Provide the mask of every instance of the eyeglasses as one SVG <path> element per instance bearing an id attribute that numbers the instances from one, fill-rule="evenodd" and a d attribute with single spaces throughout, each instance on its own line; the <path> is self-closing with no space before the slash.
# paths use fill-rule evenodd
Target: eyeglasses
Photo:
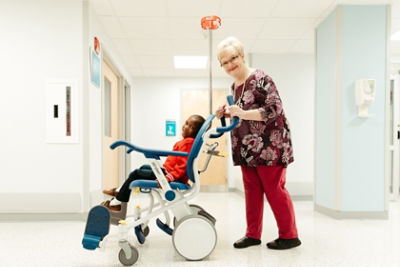
<path id="1" fill-rule="evenodd" d="M 240 55 L 239 54 L 232 57 L 230 58 L 232 59 L 222 62 L 221 63 L 221 67 L 225 67 L 230 63 L 234 62 L 235 60 L 239 58 Z"/>

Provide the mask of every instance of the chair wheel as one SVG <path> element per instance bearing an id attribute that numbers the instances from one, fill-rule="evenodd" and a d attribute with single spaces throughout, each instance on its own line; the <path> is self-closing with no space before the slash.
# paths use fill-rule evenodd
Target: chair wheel
<path id="1" fill-rule="evenodd" d="M 130 266 L 134 264 L 135 264 L 138 259 L 139 255 L 138 251 L 134 246 L 130 245 L 129 245 L 131 253 L 131 255 L 129 259 L 127 258 L 124 250 L 122 249 L 120 249 L 118 257 L 119 257 L 119 261 L 122 262 L 120 263 L 126 266 Z"/>
<path id="2" fill-rule="evenodd" d="M 178 223 L 174 230 L 173 235 L 173 244 L 177 252 L 183 257 L 188 260 L 201 260 L 211 254 L 214 249 L 216 245 L 217 240 L 217 236 L 215 228 L 212 222 L 211 222 L 206 218 L 202 216 L 198 215 L 190 215 L 181 219 Z"/>

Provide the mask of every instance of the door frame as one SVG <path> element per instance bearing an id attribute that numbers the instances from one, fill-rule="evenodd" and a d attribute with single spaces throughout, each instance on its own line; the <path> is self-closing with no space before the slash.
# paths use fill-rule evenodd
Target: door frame
<path id="1" fill-rule="evenodd" d="M 111 69 L 116 75 L 118 80 L 118 88 L 119 96 L 118 94 L 119 106 L 119 128 L 118 130 L 119 134 L 118 139 L 130 141 L 130 122 L 128 126 L 127 122 L 130 120 L 130 86 L 116 66 L 116 65 L 107 52 L 103 47 L 102 49 L 102 59 Z M 130 164 L 127 167 L 127 163 L 130 162 L 130 156 L 122 149 L 117 149 L 119 166 L 118 167 L 118 181 L 121 186 L 126 179 Z M 104 95 L 103 82 L 102 80 L 101 105 L 102 123 L 101 132 L 102 136 L 101 141 L 101 148 L 102 144 L 104 135 Z M 103 160 L 103 148 L 101 154 L 102 165 L 99 167 L 102 173 L 101 178 L 103 181 L 103 172 L 102 168 L 103 164 L 107 164 Z M 127 98 L 126 89 L 127 87 L 129 91 L 129 95 Z M 129 110 L 126 108 L 129 107 Z M 103 74 L 102 77 L 103 80 Z"/>
<path id="2" fill-rule="evenodd" d="M 389 200 L 400 200 L 400 139 L 399 141 L 398 136 L 400 129 L 400 74 L 391 75 L 389 80 L 390 94 L 390 107 L 389 116 L 393 116 L 393 120 L 390 126 L 391 135 L 389 149 L 391 153 L 390 161 L 390 171 L 388 187 L 389 195 Z M 393 85 L 393 91 L 392 88 L 392 83 Z"/>

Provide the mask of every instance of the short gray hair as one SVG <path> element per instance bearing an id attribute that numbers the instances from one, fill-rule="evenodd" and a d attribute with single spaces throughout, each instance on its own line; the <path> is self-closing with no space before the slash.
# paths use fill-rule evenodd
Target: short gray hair
<path id="1" fill-rule="evenodd" d="M 225 49 L 229 47 L 233 47 L 240 55 L 244 55 L 244 48 L 242 43 L 235 37 L 231 36 L 232 37 L 228 37 L 223 40 L 218 44 L 216 53 L 217 53 L 218 60 L 220 60 L 220 55 Z"/>

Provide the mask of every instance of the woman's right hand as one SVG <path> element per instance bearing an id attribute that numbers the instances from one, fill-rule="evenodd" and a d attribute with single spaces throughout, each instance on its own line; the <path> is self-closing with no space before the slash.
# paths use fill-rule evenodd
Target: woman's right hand
<path id="1" fill-rule="evenodd" d="M 226 111 L 225 109 L 225 105 L 222 106 L 221 106 L 216 110 L 215 114 L 218 119 L 220 119 L 224 116 Z"/>

